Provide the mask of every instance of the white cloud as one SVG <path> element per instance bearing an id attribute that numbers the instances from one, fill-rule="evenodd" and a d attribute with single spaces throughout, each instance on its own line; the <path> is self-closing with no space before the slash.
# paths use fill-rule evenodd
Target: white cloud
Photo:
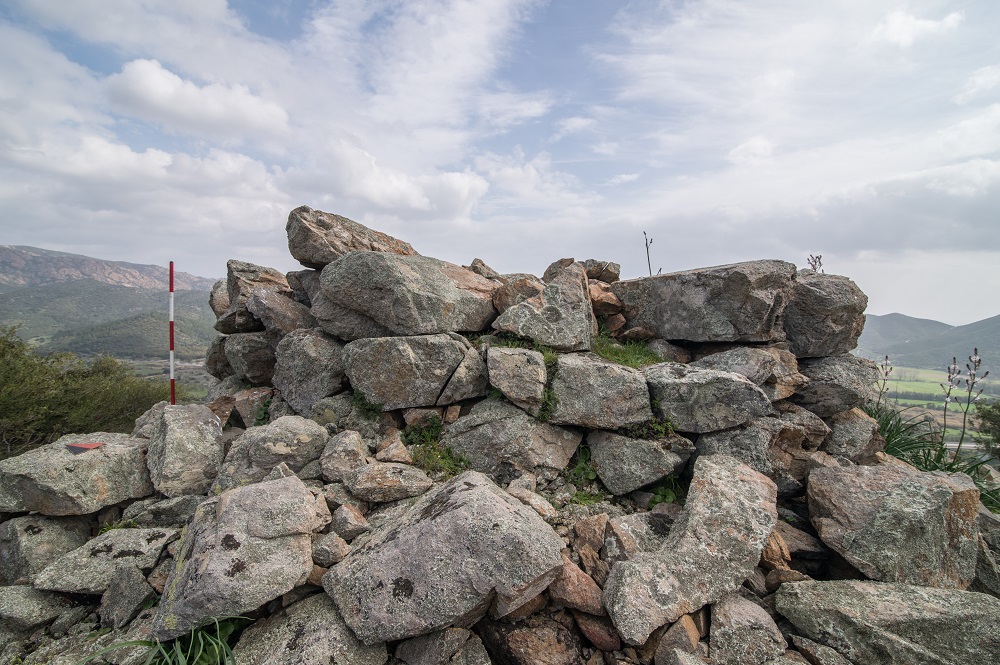
<path id="1" fill-rule="evenodd" d="M 545 116 L 553 106 L 553 101 L 547 93 L 537 93 L 494 92 L 481 94 L 477 101 L 479 115 L 483 117 L 489 126 L 504 130 L 518 124 Z"/>
<path id="2" fill-rule="evenodd" d="M 637 173 L 630 173 L 626 174 L 622 174 L 616 175 L 606 181 L 604 184 L 608 186 L 615 186 L 637 180 L 641 175 Z"/>
<path id="3" fill-rule="evenodd" d="M 959 104 L 965 104 L 986 93 L 1000 86 L 1000 65 L 992 65 L 975 70 L 968 78 L 961 93 L 955 97 L 955 102 Z"/>
<path id="4" fill-rule="evenodd" d="M 883 21 L 874 30 L 872 36 L 875 41 L 885 41 L 903 48 L 907 48 L 923 37 L 940 34 L 956 29 L 961 23 L 963 19 L 963 12 L 951 12 L 941 20 L 922 19 L 903 10 L 894 10 L 887 15 Z"/>
<path id="5" fill-rule="evenodd" d="M 774 151 L 774 143 L 765 137 L 761 136 L 756 136 L 742 143 L 730 151 L 727 156 L 727 161 L 736 165 L 759 165 L 770 161 Z"/>
<path id="6" fill-rule="evenodd" d="M 594 127 L 597 123 L 596 119 L 584 117 L 576 116 L 562 119 L 556 122 L 556 131 L 550 139 L 550 142 L 556 142 L 572 134 L 575 134 Z"/>
<path id="7" fill-rule="evenodd" d="M 168 131 L 237 137 L 243 137 L 251 133 L 281 134 L 288 129 L 288 114 L 280 105 L 251 93 L 247 86 L 240 84 L 227 85 L 216 83 L 200 86 L 167 70 L 156 60 L 139 59 L 126 63 L 120 73 L 107 77 L 106 84 L 109 96 L 121 112 L 163 125 Z"/>

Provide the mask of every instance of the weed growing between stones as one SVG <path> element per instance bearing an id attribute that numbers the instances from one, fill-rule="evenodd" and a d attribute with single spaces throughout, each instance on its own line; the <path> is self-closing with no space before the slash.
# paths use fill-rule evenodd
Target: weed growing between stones
<path id="1" fill-rule="evenodd" d="M 953 402 L 958 404 L 963 416 L 958 445 L 954 452 L 948 449 L 945 442 L 946 428 L 935 431 L 932 422 L 904 414 L 908 409 L 899 410 L 883 401 L 891 365 L 887 356 L 882 365 L 882 378 L 878 381 L 879 394 L 877 400 L 865 406 L 864 410 L 877 421 L 880 435 L 886 440 L 885 451 L 923 471 L 942 471 L 946 473 L 963 473 L 969 475 L 979 489 L 981 502 L 993 512 L 1000 512 L 1000 485 L 985 478 L 982 472 L 988 458 L 978 455 L 971 456 L 963 454 L 961 449 L 966 433 L 970 408 L 980 397 L 982 389 L 976 389 L 977 383 L 987 376 L 988 372 L 978 377 L 981 360 L 975 348 L 963 375 L 954 357 L 948 369 L 947 384 L 940 384 L 944 393 L 945 421 L 946 427 L 948 406 Z M 964 396 L 953 397 L 954 392 L 964 384 Z"/>
<path id="2" fill-rule="evenodd" d="M 238 636 L 238 632 L 251 621 L 244 617 L 222 617 L 216 618 L 184 635 L 164 643 L 151 640 L 136 640 L 117 643 L 99 651 L 75 665 L 83 665 L 111 651 L 123 648 L 140 646 L 149 647 L 143 665 L 236 665 L 230 644 Z"/>
<path id="3" fill-rule="evenodd" d="M 578 448 L 565 472 L 565 479 L 575 485 L 581 485 L 588 484 L 597 478 L 597 474 L 591 463 L 591 453 L 589 449 L 586 445 L 580 445 Z"/>
<path id="4" fill-rule="evenodd" d="M 672 422 L 668 419 L 663 419 L 656 417 L 646 422 L 630 425 L 621 428 L 616 432 L 620 435 L 635 439 L 655 440 L 662 439 L 674 434 L 675 430 Z"/>
<path id="5" fill-rule="evenodd" d="M 606 335 L 599 335 L 594 341 L 592 349 L 594 353 L 605 359 L 618 364 L 634 368 L 638 368 L 663 362 L 663 358 L 649 349 L 645 341 L 634 340 L 622 343 Z"/>
<path id="6" fill-rule="evenodd" d="M 138 528 L 139 526 L 135 520 L 120 520 L 116 522 L 106 524 L 100 528 L 99 534 L 103 534 L 111 530 L 127 528 Z"/>
<path id="7" fill-rule="evenodd" d="M 450 478 L 467 469 L 469 465 L 468 460 L 456 454 L 449 448 L 443 445 L 440 440 L 443 429 L 440 419 L 435 416 L 430 418 L 427 425 L 421 426 L 412 425 L 405 428 L 402 433 L 405 444 L 410 447 L 414 463 L 428 474 L 442 474 L 444 478 Z"/>
<path id="8" fill-rule="evenodd" d="M 660 503 L 678 503 L 683 505 L 688 490 L 679 483 L 678 479 L 672 477 L 662 480 L 650 489 L 654 496 L 649 503 L 649 509 Z"/>
<path id="9" fill-rule="evenodd" d="M 369 420 L 377 420 L 380 416 L 383 410 L 382 405 L 374 403 L 369 401 L 364 394 L 359 391 L 355 391 L 352 396 L 351 400 L 354 407 L 360 412 L 362 416 Z"/>
<path id="10" fill-rule="evenodd" d="M 269 421 L 269 409 L 272 401 L 269 397 L 259 406 L 255 414 L 254 426 L 260 426 L 267 425 Z"/>

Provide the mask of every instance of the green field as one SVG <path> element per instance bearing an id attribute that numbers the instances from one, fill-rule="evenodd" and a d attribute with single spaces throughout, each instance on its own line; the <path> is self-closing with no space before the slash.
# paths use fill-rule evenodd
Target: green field
<path id="1" fill-rule="evenodd" d="M 958 441 L 960 430 L 953 429 L 961 423 L 968 398 L 968 394 L 964 383 L 965 373 L 960 385 L 952 389 L 951 396 L 952 400 L 945 413 L 944 404 L 945 395 L 941 385 L 947 381 L 947 369 L 932 370 L 900 366 L 894 367 L 885 386 L 885 400 L 892 404 L 911 409 L 908 413 L 926 416 L 934 421 L 939 429 L 946 421 L 949 441 Z M 976 392 L 983 387 L 983 394 L 980 400 L 992 402 L 1000 398 L 1000 382 L 990 376 L 976 383 Z M 977 433 L 974 420 L 975 403 L 969 409 L 967 432 L 973 435 Z M 982 369 L 978 375 L 984 374 Z"/>

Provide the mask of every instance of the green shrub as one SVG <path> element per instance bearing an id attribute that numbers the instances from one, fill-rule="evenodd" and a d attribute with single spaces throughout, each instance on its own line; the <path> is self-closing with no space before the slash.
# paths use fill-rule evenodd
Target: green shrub
<path id="1" fill-rule="evenodd" d="M 427 426 L 410 425 L 405 428 L 402 433 L 404 443 L 411 447 L 414 464 L 430 474 L 439 474 L 445 477 L 451 477 L 458 474 L 467 469 L 469 465 L 466 459 L 456 454 L 449 448 L 443 445 L 440 440 L 443 429 L 443 425 L 438 417 L 434 416 L 429 419 Z"/>
<path id="2" fill-rule="evenodd" d="M 20 454 L 69 433 L 110 432 L 132 432 L 136 418 L 157 402 L 169 398 L 169 384 L 135 377 L 128 365 L 109 356 L 101 356 L 88 364 L 71 354 L 39 355 L 26 343 L 16 336 L 14 328 L 0 326 L 0 459 Z"/>
<path id="3" fill-rule="evenodd" d="M 235 665 L 235 660 L 229 643 L 235 640 L 238 631 L 248 624 L 249 620 L 243 617 L 224 617 L 214 619 L 186 634 L 164 643 L 150 640 L 136 640 L 117 643 L 99 651 L 76 664 L 83 665 L 113 650 L 138 646 L 148 647 L 148 651 L 142 665 Z"/>

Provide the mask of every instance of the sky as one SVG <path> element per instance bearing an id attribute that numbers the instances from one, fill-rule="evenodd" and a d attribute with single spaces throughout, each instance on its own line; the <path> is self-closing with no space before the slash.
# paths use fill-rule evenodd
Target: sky
<path id="1" fill-rule="evenodd" d="M 1000 4 L 993 0 L 662 0 L 64 0 L 5 0 L 0 5 L 0 243 L 36 246 L 114 260 L 165 265 L 206 277 L 224 277 L 226 259 L 237 258 L 288 271 L 300 268 L 288 253 L 284 228 L 289 210 L 302 205 L 337 213 L 410 242 L 419 253 L 466 265 L 478 257 L 500 272 L 541 272 L 560 257 L 619 261 L 625 278 L 759 259 L 783 259 L 804 268 L 810 255 L 821 255 L 824 271 L 851 277 L 869 296 L 869 314 L 897 312 L 958 325 L 1000 314 Z M 653 240 L 648 264 L 643 233 Z"/>

